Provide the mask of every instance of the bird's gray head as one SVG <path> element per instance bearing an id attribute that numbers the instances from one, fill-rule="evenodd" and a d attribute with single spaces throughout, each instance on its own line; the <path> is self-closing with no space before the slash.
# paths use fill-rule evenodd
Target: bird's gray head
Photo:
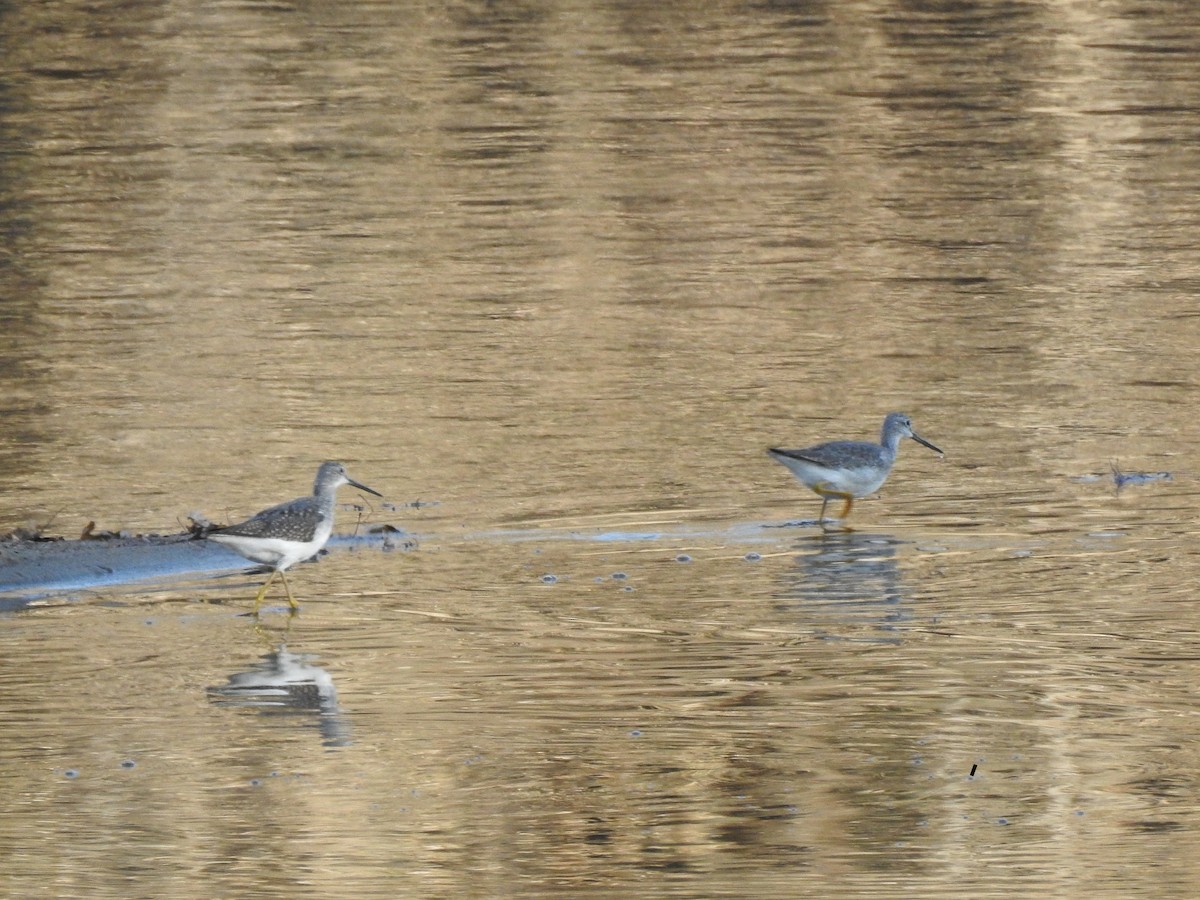
<path id="1" fill-rule="evenodd" d="M 891 412 L 885 419 L 883 430 L 883 445 L 898 443 L 901 437 L 907 437 L 935 451 L 940 455 L 944 455 L 942 450 L 918 434 L 913 429 L 911 420 L 907 414 L 899 412 Z"/>
<path id="2" fill-rule="evenodd" d="M 911 420 L 909 416 L 900 412 L 892 412 L 886 416 L 883 428 L 884 432 L 894 432 L 899 434 L 903 437 L 911 437 L 913 433 Z"/>
<path id="3" fill-rule="evenodd" d="M 344 465 L 339 462 L 328 461 L 321 464 L 318 470 L 314 484 L 314 493 L 318 494 L 335 488 L 348 482 L 348 476 Z"/>
<path id="4" fill-rule="evenodd" d="M 380 493 L 350 478 L 343 463 L 334 461 L 326 461 L 319 467 L 314 484 L 314 496 L 334 491 L 341 485 L 348 484 L 377 496 L 382 496 Z"/>

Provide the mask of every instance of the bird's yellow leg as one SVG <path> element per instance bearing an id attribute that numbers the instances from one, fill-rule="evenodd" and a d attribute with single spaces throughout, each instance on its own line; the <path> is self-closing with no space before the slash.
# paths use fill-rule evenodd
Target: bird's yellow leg
<path id="1" fill-rule="evenodd" d="M 832 489 L 826 486 L 826 483 L 822 482 L 814 486 L 813 490 L 823 497 L 823 502 L 820 519 L 823 521 L 826 507 L 830 498 L 838 498 L 843 500 L 844 504 L 838 519 L 845 519 L 849 514 L 852 508 L 853 502 L 853 497 L 852 493 Z"/>
<path id="2" fill-rule="evenodd" d="M 280 569 L 279 574 L 283 582 L 287 596 L 290 608 L 293 612 L 299 608 L 299 605 L 296 601 L 292 593 L 284 571 Z"/>
<path id="3" fill-rule="evenodd" d="M 265 597 L 267 591 L 277 574 L 282 574 L 273 569 L 269 577 L 260 589 L 255 599 L 254 610 L 256 615 Z"/>

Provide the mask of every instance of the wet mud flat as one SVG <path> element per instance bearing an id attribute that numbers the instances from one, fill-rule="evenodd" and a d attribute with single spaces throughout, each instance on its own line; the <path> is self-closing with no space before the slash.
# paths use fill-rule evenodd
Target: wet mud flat
<path id="1" fill-rule="evenodd" d="M 19 608 L 34 600 L 61 593 L 149 581 L 168 581 L 263 568 L 221 545 L 190 532 L 165 535 L 110 535 L 77 539 L 48 539 L 38 536 L 14 535 L 0 542 L 0 612 Z M 326 549 L 356 547 L 386 550 L 411 548 L 412 542 L 392 526 L 382 526 L 362 535 L 332 535 Z"/>

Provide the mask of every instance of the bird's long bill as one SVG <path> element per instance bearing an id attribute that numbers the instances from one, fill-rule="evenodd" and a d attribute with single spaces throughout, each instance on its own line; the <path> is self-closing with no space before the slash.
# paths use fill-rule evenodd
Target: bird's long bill
<path id="1" fill-rule="evenodd" d="M 929 441 L 925 439 L 913 431 L 911 434 L 912 439 L 936 452 L 941 456 L 944 456 L 944 452 L 938 447 Z"/>
<path id="2" fill-rule="evenodd" d="M 379 492 L 358 482 L 351 479 L 347 478 L 347 483 L 352 486 L 376 496 L 382 497 L 383 495 Z"/>

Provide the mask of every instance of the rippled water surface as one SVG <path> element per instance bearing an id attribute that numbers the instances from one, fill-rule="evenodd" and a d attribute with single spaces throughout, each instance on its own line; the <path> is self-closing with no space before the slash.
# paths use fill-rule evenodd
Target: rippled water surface
<path id="1" fill-rule="evenodd" d="M 51 592 L 0 617 L 0 893 L 10 897 L 1115 896 L 1196 896 L 1198 714 L 1196 347 L 1200 346 L 1200 10 L 1150 3 L 289 4 L 15 4 L 0 13 L 0 530 L 175 532 L 197 516 L 228 522 L 308 490 L 319 461 L 338 458 L 387 502 L 342 489 L 339 531 L 392 523 L 414 547 L 342 546 L 289 574 L 302 610 L 293 618 L 275 595 L 260 620 L 247 615 L 261 576 L 239 574 Z M 875 435 L 888 411 L 903 409 L 946 458 L 908 441 L 881 496 L 856 503 L 848 532 L 813 526 L 820 504 L 763 450 Z"/>

